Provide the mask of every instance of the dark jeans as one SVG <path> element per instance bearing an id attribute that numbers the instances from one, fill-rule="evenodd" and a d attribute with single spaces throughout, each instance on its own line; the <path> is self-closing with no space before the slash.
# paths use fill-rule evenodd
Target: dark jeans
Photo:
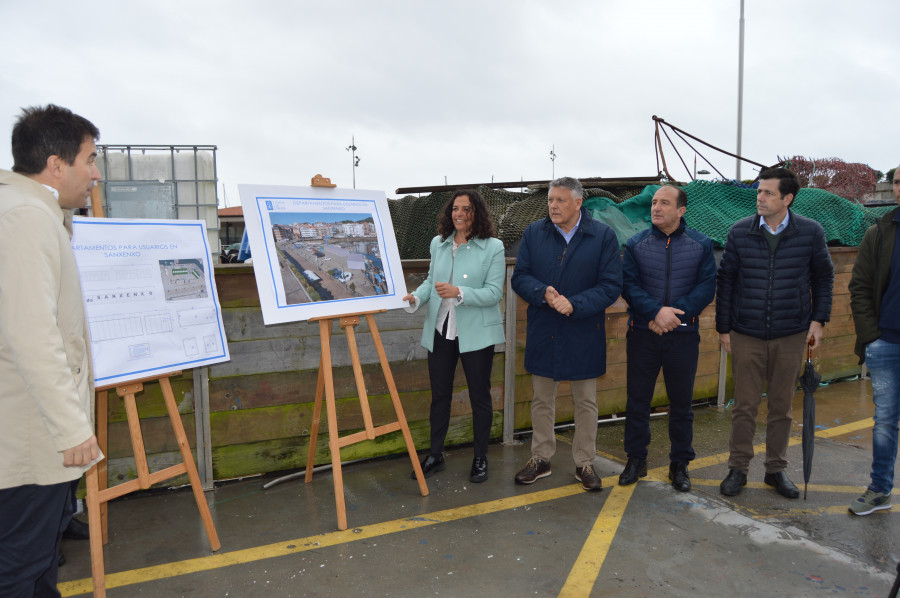
<path id="1" fill-rule="evenodd" d="M 58 598 L 60 594 L 57 589 L 57 555 L 62 532 L 71 517 L 71 482 L 51 485 L 26 485 L 0 490 L 0 595 L 4 598 Z"/>
<path id="2" fill-rule="evenodd" d="M 699 353 L 699 332 L 673 332 L 660 336 L 648 330 L 629 330 L 627 334 L 627 397 L 625 431 L 624 435 L 626 452 L 629 457 L 646 459 L 651 438 L 650 429 L 650 410 L 656 382 L 661 368 L 670 405 L 669 419 L 670 461 L 686 463 L 694 459 L 695 455 L 692 445 L 693 429 L 692 397 Z"/>
<path id="3" fill-rule="evenodd" d="M 449 426 L 454 377 L 458 360 L 461 360 L 466 378 L 473 419 L 473 431 L 474 453 L 476 457 L 486 457 L 493 415 L 493 410 L 490 392 L 490 380 L 494 351 L 493 345 L 474 351 L 460 353 L 457 340 L 449 341 L 435 330 L 433 351 L 428 353 L 428 367 L 432 391 L 432 399 L 430 411 L 431 443 L 430 454 L 436 457 L 441 455 Z"/>

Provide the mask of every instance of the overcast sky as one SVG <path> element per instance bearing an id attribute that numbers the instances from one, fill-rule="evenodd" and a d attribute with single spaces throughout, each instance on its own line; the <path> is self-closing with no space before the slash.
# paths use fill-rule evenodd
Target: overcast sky
<path id="1" fill-rule="evenodd" d="M 426 1 L 111 1 L 73 2 L 0 0 L 3 31 L 0 41 L 0 167 L 10 168 L 9 134 L 20 107 L 53 102 L 91 119 L 101 129 L 101 144 L 216 144 L 219 180 L 228 192 L 228 205 L 238 205 L 236 184 L 308 185 L 311 176 L 320 172 L 342 187 L 352 187 L 350 143 L 354 135 L 361 161 L 355 175 L 358 188 L 384 190 L 392 198 L 397 187 L 432 185 L 551 178 L 550 149 L 556 147 L 556 176 L 647 176 L 656 174 L 653 114 L 719 147 L 736 150 L 740 0 Z M 900 99 L 900 1 L 850 2 L 843 0 L 745 0 L 743 155 L 769 165 L 780 156 L 837 157 L 885 171 L 900 162 L 897 107 Z M 674 177 L 686 181 L 688 175 L 667 146 L 667 159 Z M 726 175 L 735 176 L 735 160 L 718 155 L 713 161 Z"/>

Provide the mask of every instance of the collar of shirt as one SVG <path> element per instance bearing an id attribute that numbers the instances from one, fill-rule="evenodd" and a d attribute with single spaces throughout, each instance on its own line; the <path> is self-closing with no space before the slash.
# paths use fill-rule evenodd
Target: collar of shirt
<path id="1" fill-rule="evenodd" d="M 564 232 L 559 226 L 554 223 L 554 226 L 559 233 L 563 236 L 567 245 L 571 241 L 580 224 L 582 217 L 581 213 L 579 211 L 579 218 L 576 223 L 568 233 Z"/>
<path id="2" fill-rule="evenodd" d="M 788 224 L 790 217 L 790 211 L 787 211 L 785 217 L 781 223 L 773 230 L 768 224 L 765 220 L 765 216 L 760 216 L 760 226 L 766 229 L 774 235 L 777 235 L 785 229 Z"/>
<path id="3" fill-rule="evenodd" d="M 48 185 L 41 183 L 41 184 L 53 194 L 57 201 L 59 200 L 59 195 L 58 190 Z"/>

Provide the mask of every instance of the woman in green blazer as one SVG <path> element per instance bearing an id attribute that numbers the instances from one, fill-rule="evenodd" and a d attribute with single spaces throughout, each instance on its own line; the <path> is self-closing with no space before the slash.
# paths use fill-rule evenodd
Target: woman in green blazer
<path id="1" fill-rule="evenodd" d="M 474 457 L 469 480 L 479 484 L 487 479 L 487 450 L 493 414 L 490 384 L 494 345 L 505 342 L 500 306 L 505 276 L 504 248 L 502 242 L 496 238 L 485 202 L 476 190 L 457 191 L 442 210 L 438 224 L 438 235 L 432 240 L 430 248 L 431 260 L 428 277 L 416 290 L 403 298 L 410 303 L 410 314 L 427 302 L 427 311 L 421 344 L 428 350 L 428 365 L 432 391 L 430 415 L 431 437 L 430 453 L 421 463 L 426 478 L 446 468 L 443 447 L 449 425 L 454 374 L 459 359 L 465 372 L 473 418 Z"/>

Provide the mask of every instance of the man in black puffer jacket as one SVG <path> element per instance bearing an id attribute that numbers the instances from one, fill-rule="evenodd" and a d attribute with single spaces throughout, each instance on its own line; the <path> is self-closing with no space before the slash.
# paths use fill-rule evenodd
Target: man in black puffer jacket
<path id="1" fill-rule="evenodd" d="M 628 461 L 619 479 L 619 485 L 630 485 L 647 475 L 648 446 L 651 440 L 650 413 L 656 382 L 661 368 L 670 407 L 668 425 L 671 450 L 669 477 L 675 489 L 686 492 L 692 489 L 687 464 L 694 459 L 692 398 L 700 346 L 699 315 L 715 296 L 716 268 L 712 242 L 706 235 L 687 227 L 683 217 L 687 209 L 687 196 L 682 188 L 664 184 L 655 193 L 651 201 L 651 227 L 631 237 L 626 244 L 623 259 L 623 296 L 628 303 L 629 318 L 626 349 L 627 361 L 627 397 L 624 439 Z"/>
<path id="2" fill-rule="evenodd" d="M 722 346 L 732 354 L 732 368 L 735 386 L 730 442 L 729 473 L 720 486 L 721 494 L 728 496 L 737 495 L 746 483 L 746 476 L 752 456 L 757 413 L 764 389 L 768 403 L 766 434 L 765 482 L 786 498 L 797 498 L 800 493 L 784 472 L 787 465 L 786 455 L 791 426 L 791 404 L 807 343 L 814 349 L 820 345 L 824 325 L 830 318 L 834 273 L 822 225 L 788 210 L 800 186 L 795 174 L 781 167 L 761 172 L 757 194 L 757 215 L 739 220 L 730 229 L 717 277 L 716 324 Z"/>

